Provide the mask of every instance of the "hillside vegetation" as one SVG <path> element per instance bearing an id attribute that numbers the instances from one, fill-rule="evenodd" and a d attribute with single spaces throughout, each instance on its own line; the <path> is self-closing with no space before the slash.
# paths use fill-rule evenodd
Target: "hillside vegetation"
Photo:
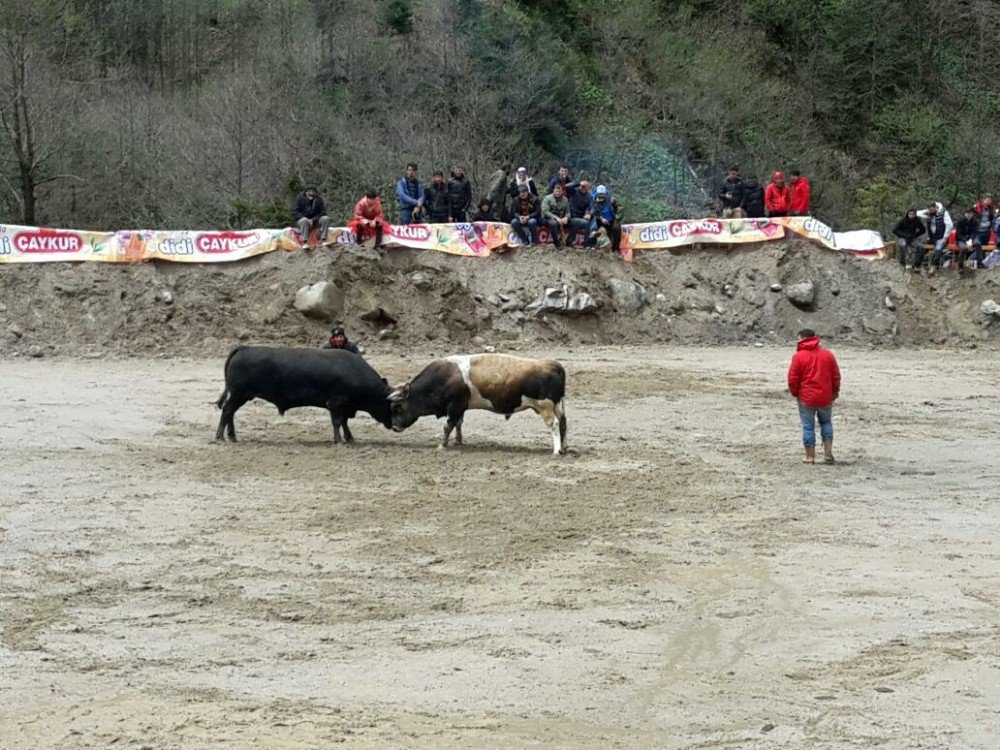
<path id="1" fill-rule="evenodd" d="M 1000 60 L 994 52 L 1000 5 L 990 0 L 892 2 L 888 0 L 522 0 L 0 0 L 0 210 L 4 221 L 100 228 L 285 224 L 291 197 L 306 183 L 318 183 L 336 220 L 342 221 L 364 185 L 374 184 L 387 193 L 406 160 L 418 161 L 422 176 L 461 161 L 479 186 L 499 164 L 523 164 L 545 179 L 561 160 L 617 188 L 631 221 L 706 213 L 715 180 L 732 161 L 763 177 L 774 168 L 798 168 L 814 182 L 814 212 L 839 226 L 884 226 L 911 201 L 961 204 L 1000 183 Z"/>

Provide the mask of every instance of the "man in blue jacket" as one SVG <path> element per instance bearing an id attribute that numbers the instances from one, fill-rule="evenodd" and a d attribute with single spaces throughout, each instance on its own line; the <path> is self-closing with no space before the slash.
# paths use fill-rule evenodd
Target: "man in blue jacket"
<path id="1" fill-rule="evenodd" d="M 409 163 L 406 168 L 406 174 L 396 183 L 396 194 L 399 201 L 401 212 L 401 224 L 419 223 L 425 199 L 423 184 L 417 179 L 417 164 Z"/>

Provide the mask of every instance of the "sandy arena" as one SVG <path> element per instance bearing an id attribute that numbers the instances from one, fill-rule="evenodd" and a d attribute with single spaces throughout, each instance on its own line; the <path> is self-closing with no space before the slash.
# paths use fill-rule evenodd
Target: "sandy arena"
<path id="1" fill-rule="evenodd" d="M 567 365 L 570 456 L 552 458 L 548 432 L 537 416 L 469 413 L 464 448 L 436 451 L 440 423 L 427 418 L 402 435 L 387 431 L 365 416 L 351 423 L 358 445 L 333 447 L 327 414 L 306 408 L 281 418 L 270 405 L 253 403 L 236 415 L 239 445 L 214 444 L 222 360 L 8 360 L 0 364 L 0 748 L 326 748 L 337 742 L 359 747 L 994 748 L 1000 740 L 1000 480 L 996 356 L 989 352 L 837 350 L 846 379 L 836 415 L 838 465 L 802 466 L 795 404 L 782 387 L 792 345 L 785 348 L 584 348 L 531 352 L 560 358 Z M 417 372 L 428 356 L 376 356 L 371 361 L 392 382 Z"/>

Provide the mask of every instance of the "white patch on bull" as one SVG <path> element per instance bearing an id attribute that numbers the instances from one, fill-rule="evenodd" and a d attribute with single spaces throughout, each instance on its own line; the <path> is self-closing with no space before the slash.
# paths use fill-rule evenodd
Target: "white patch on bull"
<path id="1" fill-rule="evenodd" d="M 562 451 L 562 445 L 560 436 L 559 421 L 561 403 L 556 405 L 551 399 L 544 399 L 538 400 L 522 396 L 522 405 L 518 410 L 532 409 L 542 417 L 544 422 L 549 428 L 553 438 L 553 455 L 559 455 Z"/>
<path id="2" fill-rule="evenodd" d="M 472 355 L 453 355 L 445 359 L 457 366 L 466 385 L 470 392 L 469 409 L 477 409 L 488 410 L 496 413 L 492 403 L 483 397 L 471 379 L 471 365 Z"/>

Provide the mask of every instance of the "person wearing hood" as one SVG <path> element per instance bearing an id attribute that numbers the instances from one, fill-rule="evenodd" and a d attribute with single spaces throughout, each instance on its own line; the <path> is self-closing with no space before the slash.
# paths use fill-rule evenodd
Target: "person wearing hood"
<path id="1" fill-rule="evenodd" d="M 764 202 L 768 217 L 781 217 L 786 216 L 790 213 L 792 205 L 792 192 L 790 188 L 784 181 L 783 171 L 775 171 L 772 176 L 772 181 L 766 188 L 764 194 Z"/>
<path id="2" fill-rule="evenodd" d="M 350 231 L 354 234 L 356 242 L 360 245 L 368 236 L 375 235 L 375 249 L 381 248 L 385 220 L 381 199 L 376 188 L 370 188 L 360 200 L 356 203 L 352 219 L 348 224 Z"/>
<path id="3" fill-rule="evenodd" d="M 591 243 L 595 242 L 598 231 L 603 228 L 611 241 L 613 250 L 617 254 L 620 248 L 622 234 L 621 223 L 621 210 L 619 204 L 612 196 L 608 188 L 603 185 L 598 185 L 594 190 L 590 211 L 591 215 L 590 238 Z"/>
<path id="4" fill-rule="evenodd" d="M 928 241 L 934 243 L 934 252 L 944 251 L 948 244 L 953 227 L 953 223 L 950 214 L 940 202 L 932 202 L 927 209 L 917 212 L 917 217 L 926 221 L 926 230 L 928 237 Z M 922 265 L 925 251 L 922 242 L 917 248 L 912 261 L 913 267 L 919 269 Z"/>
<path id="5" fill-rule="evenodd" d="M 832 412 L 833 403 L 839 396 L 841 384 L 841 373 L 836 359 L 832 352 L 820 346 L 820 338 L 812 329 L 799 330 L 799 341 L 787 374 L 787 383 L 790 394 L 797 399 L 805 451 L 804 463 L 815 464 L 815 423 L 819 421 L 824 452 L 824 462 L 834 464 Z"/>
<path id="6" fill-rule="evenodd" d="M 335 325 L 330 329 L 328 338 L 320 347 L 324 349 L 339 349 L 360 355 L 361 351 L 355 343 L 348 340 L 344 328 L 339 325 Z"/>
<path id="7" fill-rule="evenodd" d="M 791 172 L 790 178 L 792 195 L 791 200 L 791 211 L 792 215 L 801 216 L 807 216 L 810 214 L 811 198 L 811 185 L 807 179 L 797 170 Z"/>
<path id="8" fill-rule="evenodd" d="M 926 227 L 917 214 L 916 209 L 911 207 L 903 218 L 899 220 L 892 231 L 892 235 L 896 236 L 899 250 L 899 262 L 907 270 L 913 269 L 910 253 L 916 255 L 918 247 L 922 261 L 923 249 L 920 239 L 926 232 Z"/>
<path id="9" fill-rule="evenodd" d="M 745 217 L 750 218 L 762 218 L 766 216 L 764 198 L 765 192 L 759 181 L 756 177 L 751 175 L 743 183 L 743 193 L 740 205 Z"/>
<path id="10" fill-rule="evenodd" d="M 467 221 L 467 214 L 472 202 L 472 190 L 471 185 L 464 172 L 464 168 L 460 165 L 455 165 L 452 170 L 451 177 L 447 183 L 450 211 L 450 222 L 463 223 Z"/>
<path id="11" fill-rule="evenodd" d="M 480 199 L 477 210 L 473 215 L 471 219 L 472 222 L 494 222 L 498 220 L 493 211 L 492 204 L 488 197 L 484 197 Z"/>
<path id="12" fill-rule="evenodd" d="M 534 181 L 528 174 L 527 169 L 523 166 L 518 168 L 514 178 L 510 183 L 509 194 L 512 199 L 516 199 L 521 185 L 527 185 L 530 194 L 537 197 L 539 193 Z"/>
<path id="13" fill-rule="evenodd" d="M 293 217 L 302 242 L 302 247 L 309 246 L 310 236 L 314 227 L 318 231 L 319 244 L 326 244 L 328 235 L 330 220 L 325 211 L 325 203 L 315 187 L 309 186 L 297 197 L 293 205 Z"/>
<path id="14" fill-rule="evenodd" d="M 419 222 L 425 199 L 423 184 L 417 178 L 417 165 L 413 163 L 408 163 L 406 169 L 405 175 L 396 182 L 396 195 L 400 204 L 401 214 L 400 224 L 407 224 Z"/>

